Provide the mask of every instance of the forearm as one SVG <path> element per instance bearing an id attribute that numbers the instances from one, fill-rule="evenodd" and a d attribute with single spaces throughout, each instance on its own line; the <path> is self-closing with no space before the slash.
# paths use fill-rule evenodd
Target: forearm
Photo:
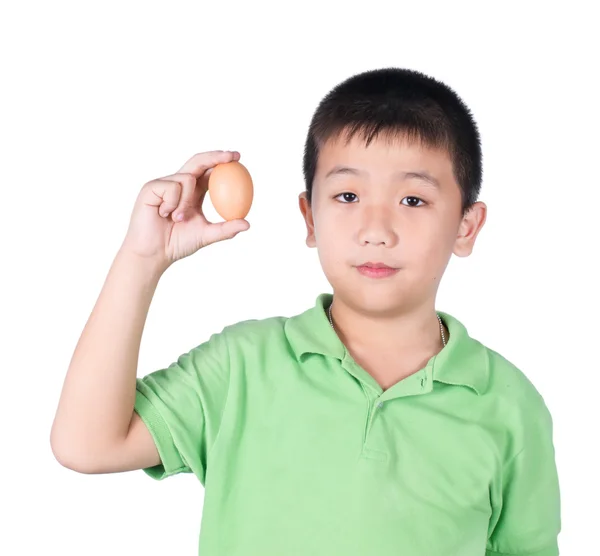
<path id="1" fill-rule="evenodd" d="M 114 259 L 98 299 L 81 335 L 71 360 L 65 379 L 51 434 L 52 449 L 59 459 L 88 458 L 104 451 L 126 436 L 133 413 L 135 398 L 135 384 L 141 339 L 149 308 L 160 278 L 164 270 L 155 264 L 121 249 Z"/>

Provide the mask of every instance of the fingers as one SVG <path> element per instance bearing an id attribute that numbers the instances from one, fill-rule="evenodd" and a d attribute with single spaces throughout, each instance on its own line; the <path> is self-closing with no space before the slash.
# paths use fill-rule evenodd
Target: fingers
<path id="1" fill-rule="evenodd" d="M 233 238 L 235 236 L 239 233 L 248 230 L 250 226 L 249 222 L 244 219 L 238 219 L 234 220 L 218 223 L 212 223 L 203 231 L 203 241 L 206 245 Z"/>
<path id="2" fill-rule="evenodd" d="M 208 180 L 206 179 L 216 165 L 233 161 L 240 160 L 240 153 L 236 151 L 228 151 L 218 150 L 196 154 L 185 163 L 177 174 L 163 179 L 173 179 L 179 182 L 179 176 L 184 175 L 194 176 L 194 187 L 190 187 L 189 182 L 182 183 L 182 195 L 179 206 L 174 215 L 174 221 L 182 221 L 193 214 L 193 210 L 201 206 L 207 187 Z"/>
<path id="3" fill-rule="evenodd" d="M 172 216 L 175 220 L 179 219 L 179 214 L 184 212 L 181 209 L 182 202 L 191 197 L 195 188 L 196 182 L 196 178 L 189 174 L 175 174 L 175 175 L 151 181 L 146 184 L 145 188 L 149 193 L 144 195 L 144 204 L 157 207 L 160 217 L 167 217 L 179 208 L 178 212 Z"/>
<path id="4" fill-rule="evenodd" d="M 207 180 L 205 179 L 216 165 L 239 160 L 241 154 L 236 151 L 224 151 L 220 150 L 196 154 L 185 163 L 178 173 L 147 182 L 145 188 L 150 191 L 151 195 L 144 195 L 145 204 L 158 207 L 160 216 L 165 217 L 172 215 L 173 220 L 177 222 L 184 221 L 186 217 L 191 216 L 201 203 L 205 193 Z"/>
<path id="5" fill-rule="evenodd" d="M 225 151 L 220 150 L 216 151 L 212 151 L 196 154 L 185 163 L 177 173 L 190 173 L 198 178 L 208 169 L 220 164 L 239 160 L 240 156 L 240 153 L 236 151 Z"/>
<path id="6" fill-rule="evenodd" d="M 178 221 L 183 221 L 187 216 L 191 216 L 192 209 L 195 201 L 195 192 L 197 185 L 197 178 L 192 174 L 179 173 L 161 179 L 164 180 L 171 181 L 180 184 L 180 195 L 178 204 L 174 209 L 173 220 Z"/>

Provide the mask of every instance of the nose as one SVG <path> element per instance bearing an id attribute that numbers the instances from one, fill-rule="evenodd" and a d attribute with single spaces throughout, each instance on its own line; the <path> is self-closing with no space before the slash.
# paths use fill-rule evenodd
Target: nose
<path id="1" fill-rule="evenodd" d="M 383 245 L 387 247 L 394 247 L 398 241 L 398 237 L 393 225 L 393 218 L 388 208 L 367 207 L 360 216 L 360 224 L 358 230 L 358 241 L 361 246 L 368 245 Z"/>

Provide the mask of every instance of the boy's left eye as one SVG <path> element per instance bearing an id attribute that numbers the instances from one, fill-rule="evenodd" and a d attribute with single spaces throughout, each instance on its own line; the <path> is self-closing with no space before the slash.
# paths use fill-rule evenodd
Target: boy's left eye
<path id="1" fill-rule="evenodd" d="M 409 204 L 405 206 L 408 206 L 417 208 L 426 204 L 423 200 L 417 197 L 413 196 L 408 196 L 401 200 L 403 201 L 409 199 L 413 202 Z M 339 197 L 346 196 L 352 196 L 357 200 L 356 194 L 348 192 L 343 192 L 333 198 L 338 199 Z M 355 201 L 350 201 L 344 200 L 341 204 L 351 204 Z M 414 204 L 414 200 L 415 201 L 422 204 Z"/>
<path id="2" fill-rule="evenodd" d="M 420 202 L 423 204 L 425 204 L 425 202 L 421 199 L 417 197 L 411 196 L 403 198 L 403 202 L 406 199 L 410 199 L 414 201 Z M 409 204 L 408 206 L 415 207 L 422 206 L 422 205 Z"/>

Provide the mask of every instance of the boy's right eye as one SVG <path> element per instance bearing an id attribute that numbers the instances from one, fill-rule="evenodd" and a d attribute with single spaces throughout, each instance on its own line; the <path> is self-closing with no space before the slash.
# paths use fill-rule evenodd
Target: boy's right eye
<path id="1" fill-rule="evenodd" d="M 342 196 L 345 196 L 345 201 L 342 201 L 343 204 L 350 204 L 347 202 L 347 196 L 351 196 L 355 197 L 357 196 L 353 193 L 348 192 L 343 192 L 333 198 L 336 199 L 337 199 Z"/>

